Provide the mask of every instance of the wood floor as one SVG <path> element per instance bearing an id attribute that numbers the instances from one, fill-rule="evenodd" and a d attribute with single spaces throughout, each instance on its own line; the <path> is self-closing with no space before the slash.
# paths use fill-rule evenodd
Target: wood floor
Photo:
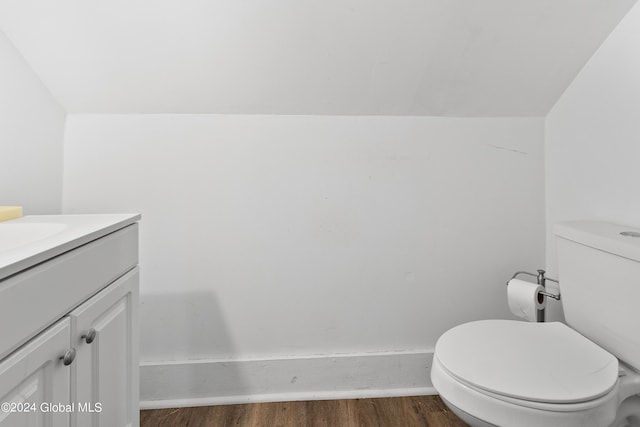
<path id="1" fill-rule="evenodd" d="M 231 426 L 252 427 L 408 427 L 430 426 L 435 427 L 457 427 L 466 425 L 447 409 L 438 396 L 419 396 L 413 397 L 319 401 L 264 403 L 150 410 L 141 411 L 141 427 L 226 427 Z"/>

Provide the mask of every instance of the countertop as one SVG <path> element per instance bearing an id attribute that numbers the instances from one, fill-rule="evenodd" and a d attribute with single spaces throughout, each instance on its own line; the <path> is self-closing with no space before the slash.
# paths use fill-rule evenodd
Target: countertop
<path id="1" fill-rule="evenodd" d="M 140 220 L 141 216 L 137 214 L 82 214 L 80 215 L 32 215 L 7 221 L 0 222 L 0 281 L 21 271 L 118 230 L 130 225 Z"/>

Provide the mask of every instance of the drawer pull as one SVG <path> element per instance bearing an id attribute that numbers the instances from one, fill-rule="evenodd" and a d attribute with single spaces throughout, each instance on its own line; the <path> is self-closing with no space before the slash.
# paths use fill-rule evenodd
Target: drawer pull
<path id="1" fill-rule="evenodd" d="M 91 328 L 87 334 L 83 334 L 80 339 L 84 339 L 87 344 L 91 344 L 95 339 L 96 335 L 96 330 L 92 328 Z"/>
<path id="2" fill-rule="evenodd" d="M 64 355 L 59 357 L 59 359 L 63 360 L 63 364 L 66 366 L 70 365 L 74 360 L 76 356 L 76 352 L 75 348 L 70 348 L 70 349 L 66 351 Z"/>

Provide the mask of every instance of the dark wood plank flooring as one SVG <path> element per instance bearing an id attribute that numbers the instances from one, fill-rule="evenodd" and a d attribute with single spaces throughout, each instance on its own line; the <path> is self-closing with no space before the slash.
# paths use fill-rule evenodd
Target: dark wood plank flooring
<path id="1" fill-rule="evenodd" d="M 430 426 L 435 427 L 460 427 L 466 425 L 447 408 L 438 396 L 418 396 L 412 397 L 290 402 L 264 403 L 177 408 L 141 411 L 141 427 L 229 427 L 233 426 L 248 427 L 408 427 Z"/>

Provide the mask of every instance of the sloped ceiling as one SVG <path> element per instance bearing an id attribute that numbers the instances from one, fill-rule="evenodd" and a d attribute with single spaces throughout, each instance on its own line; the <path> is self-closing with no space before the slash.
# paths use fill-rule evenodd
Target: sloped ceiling
<path id="1" fill-rule="evenodd" d="M 0 0 L 0 26 L 63 106 L 72 113 L 192 113 L 483 116 L 544 116 L 573 78 L 636 0 L 133 0 Z"/>

